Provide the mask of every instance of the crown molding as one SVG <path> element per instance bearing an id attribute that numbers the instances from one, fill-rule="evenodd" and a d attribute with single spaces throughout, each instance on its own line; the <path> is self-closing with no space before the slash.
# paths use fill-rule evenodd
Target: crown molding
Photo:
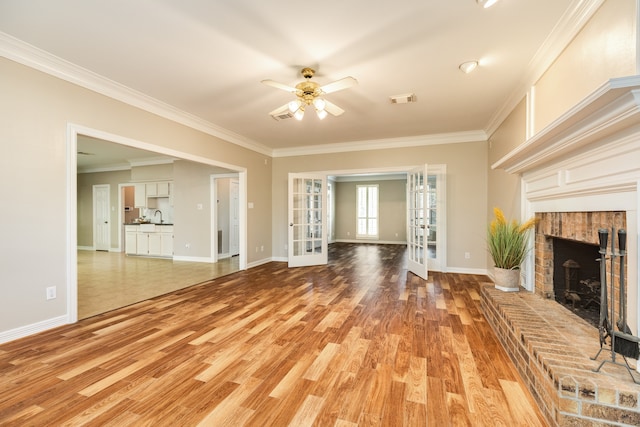
<path id="1" fill-rule="evenodd" d="M 0 55 L 13 61 L 117 100 L 215 137 L 225 141 L 262 154 L 270 156 L 272 150 L 266 146 L 223 128 L 128 87 L 58 57 L 3 32 L 0 32 Z"/>
<path id="2" fill-rule="evenodd" d="M 274 149 L 272 157 L 284 157 L 338 153 L 360 151 L 390 149 L 423 146 L 446 144 L 472 142 L 483 142 L 487 140 L 487 134 L 481 130 L 418 136 L 373 140 L 367 140 L 344 143 L 339 143 L 280 149 Z"/>
<path id="3" fill-rule="evenodd" d="M 567 10 L 558 23 L 547 37 L 528 65 L 527 70 L 519 86 L 514 89 L 499 109 L 494 113 L 486 127 L 486 132 L 488 136 L 492 135 L 529 91 L 548 69 L 596 12 L 604 2 L 604 0 L 575 0 Z"/>

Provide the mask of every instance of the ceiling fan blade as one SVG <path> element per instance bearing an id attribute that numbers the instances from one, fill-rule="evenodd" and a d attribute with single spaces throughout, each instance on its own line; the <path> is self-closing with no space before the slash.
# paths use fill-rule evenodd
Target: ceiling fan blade
<path id="1" fill-rule="evenodd" d="M 288 103 L 282 106 L 277 108 L 269 113 L 269 115 L 274 116 L 280 115 L 290 110 L 289 109 Z"/>
<path id="2" fill-rule="evenodd" d="M 344 113 L 344 110 L 336 105 L 326 100 L 325 101 L 325 106 L 324 110 L 333 115 L 334 116 L 339 116 Z"/>
<path id="3" fill-rule="evenodd" d="M 271 80 L 266 79 L 268 80 L 262 80 L 261 83 L 270 86 L 295 94 L 297 90 L 296 88 Z"/>
<path id="4" fill-rule="evenodd" d="M 341 79 L 325 85 L 320 87 L 320 89 L 323 93 L 327 94 L 341 90 L 346 89 L 353 86 L 357 84 L 357 80 L 352 77 L 346 77 Z"/>

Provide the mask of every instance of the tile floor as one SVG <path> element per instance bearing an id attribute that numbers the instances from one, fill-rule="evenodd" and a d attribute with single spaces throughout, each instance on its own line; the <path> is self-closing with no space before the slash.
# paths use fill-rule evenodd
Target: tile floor
<path id="1" fill-rule="evenodd" d="M 96 251 L 78 251 L 78 318 L 83 319 L 177 290 L 237 271 L 239 267 L 239 256 L 221 260 L 216 264 L 194 262 L 174 261 L 169 259 L 128 256 L 123 253 L 116 253 Z"/>

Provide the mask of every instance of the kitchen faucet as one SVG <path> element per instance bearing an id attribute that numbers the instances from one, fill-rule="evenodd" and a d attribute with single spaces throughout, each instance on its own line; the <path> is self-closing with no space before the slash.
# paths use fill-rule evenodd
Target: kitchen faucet
<path id="1" fill-rule="evenodd" d="M 163 222 L 163 219 L 161 210 L 157 210 L 154 212 L 154 216 L 158 214 L 159 212 L 160 214 L 160 224 L 164 223 Z"/>

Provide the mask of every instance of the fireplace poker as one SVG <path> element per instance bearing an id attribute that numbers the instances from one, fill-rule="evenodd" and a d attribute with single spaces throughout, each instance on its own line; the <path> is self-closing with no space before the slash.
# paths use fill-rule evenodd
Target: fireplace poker
<path id="1" fill-rule="evenodd" d="M 607 300 L 606 269 L 606 254 L 608 238 L 608 229 L 599 229 L 598 232 L 599 242 L 600 280 L 601 294 L 599 328 L 600 344 L 601 350 L 604 343 L 611 330 L 611 326 L 607 317 Z"/>
<path id="2" fill-rule="evenodd" d="M 624 264 L 626 252 L 626 231 L 622 229 L 618 231 L 618 242 L 620 262 L 619 306 L 619 317 L 617 323 L 618 331 L 614 331 L 612 339 L 614 343 L 614 350 L 618 353 L 625 357 L 631 357 L 637 360 L 640 354 L 639 338 L 632 335 L 631 330 L 627 323 L 626 316 L 626 300 L 625 287 L 626 289 L 624 270 Z M 613 290 L 613 282 L 612 287 Z"/>
<path id="3" fill-rule="evenodd" d="M 625 367 L 629 373 L 634 383 L 640 384 L 633 375 L 632 370 L 627 361 L 626 357 L 633 357 L 637 359 L 640 351 L 640 338 L 634 336 L 630 333 L 613 330 L 614 314 L 615 289 L 613 280 L 614 262 L 615 258 L 619 256 L 615 251 L 615 228 L 612 228 L 611 249 L 610 257 L 611 259 L 611 266 L 610 319 L 607 318 L 608 304 L 606 268 L 606 262 L 608 235 L 608 229 L 599 229 L 598 233 L 600 244 L 600 268 L 601 290 L 601 304 L 599 328 L 600 345 L 600 349 L 596 355 L 591 359 L 596 360 L 602 351 L 607 337 L 610 336 L 610 346 L 611 360 L 603 360 L 593 372 L 599 372 L 603 365 L 608 362 Z M 619 234 L 619 247 L 621 250 L 621 256 L 626 255 L 626 233 L 622 232 L 622 244 Z M 616 361 L 616 353 L 621 354 L 625 363 L 623 364 Z M 622 323 L 626 323 L 625 313 L 623 313 Z M 622 273 L 622 281 L 624 281 L 624 273 Z M 621 283 L 621 292 L 624 285 Z"/>

